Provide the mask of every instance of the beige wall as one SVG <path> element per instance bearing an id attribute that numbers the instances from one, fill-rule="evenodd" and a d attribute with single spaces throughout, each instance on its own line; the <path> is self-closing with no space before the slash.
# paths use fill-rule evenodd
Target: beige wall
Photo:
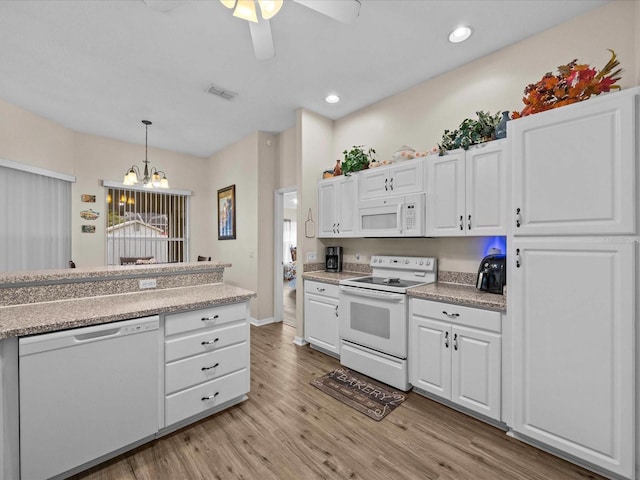
<path id="1" fill-rule="evenodd" d="M 276 162 L 277 176 L 276 181 L 278 188 L 294 187 L 297 183 L 297 175 L 298 163 L 296 153 L 296 130 L 295 126 L 284 131 L 277 135 L 277 157 Z"/>

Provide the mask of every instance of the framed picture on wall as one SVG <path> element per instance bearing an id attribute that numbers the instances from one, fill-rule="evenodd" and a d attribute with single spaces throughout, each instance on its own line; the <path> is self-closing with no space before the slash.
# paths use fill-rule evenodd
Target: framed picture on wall
<path id="1" fill-rule="evenodd" d="M 231 185 L 231 186 L 218 190 L 217 194 L 218 204 L 218 239 L 221 240 L 236 239 L 236 210 L 235 189 L 235 185 Z"/>

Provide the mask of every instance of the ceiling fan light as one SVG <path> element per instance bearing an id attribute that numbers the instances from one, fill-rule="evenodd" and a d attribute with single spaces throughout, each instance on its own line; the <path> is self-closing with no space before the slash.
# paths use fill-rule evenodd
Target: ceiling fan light
<path id="1" fill-rule="evenodd" d="M 220 0 L 223 5 L 227 8 L 230 9 L 234 8 L 235 4 L 236 4 L 236 0 Z"/>
<path id="2" fill-rule="evenodd" d="M 263 19 L 267 20 L 275 16 L 281 9 L 283 4 L 283 0 L 257 0 L 260 8 Z"/>
<path id="3" fill-rule="evenodd" d="M 254 0 L 237 0 L 236 7 L 232 16 L 256 23 L 258 23 L 258 20 Z"/>

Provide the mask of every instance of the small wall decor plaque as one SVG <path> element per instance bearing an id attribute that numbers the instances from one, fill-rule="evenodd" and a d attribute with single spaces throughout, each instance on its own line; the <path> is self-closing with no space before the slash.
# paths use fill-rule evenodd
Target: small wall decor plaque
<path id="1" fill-rule="evenodd" d="M 82 210 L 80 213 L 81 218 L 85 219 L 86 220 L 95 220 L 100 217 L 100 212 L 96 212 L 91 209 L 87 209 L 89 210 Z"/>
<path id="2" fill-rule="evenodd" d="M 81 201 L 84 202 L 95 203 L 96 201 L 96 197 L 95 195 L 87 194 L 81 194 Z"/>

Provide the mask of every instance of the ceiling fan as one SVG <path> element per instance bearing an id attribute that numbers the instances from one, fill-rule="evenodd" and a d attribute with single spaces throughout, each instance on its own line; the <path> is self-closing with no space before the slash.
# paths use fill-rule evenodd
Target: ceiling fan
<path id="1" fill-rule="evenodd" d="M 223 5 L 230 9 L 234 9 L 233 15 L 248 21 L 256 58 L 263 60 L 272 58 L 275 54 L 269 19 L 276 15 L 283 5 L 283 0 L 220 0 Z M 360 6 L 360 0 L 291 0 L 343 23 L 349 23 L 355 20 L 359 14 Z M 261 18 L 258 18 L 256 3 L 260 10 Z"/>

